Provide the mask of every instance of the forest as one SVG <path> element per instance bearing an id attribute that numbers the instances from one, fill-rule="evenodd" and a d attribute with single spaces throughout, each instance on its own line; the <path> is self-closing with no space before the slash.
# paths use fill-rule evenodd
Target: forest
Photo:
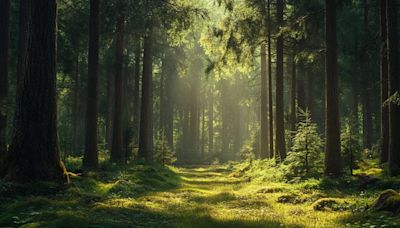
<path id="1" fill-rule="evenodd" d="M 0 227 L 295 227 L 400 227 L 400 2 L 395 0 L 64 0 L 0 0 Z"/>

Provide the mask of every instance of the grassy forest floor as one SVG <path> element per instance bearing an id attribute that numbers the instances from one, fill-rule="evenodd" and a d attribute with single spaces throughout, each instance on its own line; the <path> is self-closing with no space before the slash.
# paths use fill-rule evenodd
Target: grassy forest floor
<path id="1" fill-rule="evenodd" d="M 174 167 L 150 166 L 134 164 L 121 169 L 111 166 L 103 166 L 100 171 L 71 176 L 72 182 L 71 186 L 60 188 L 47 183 L 39 183 L 28 186 L 0 183 L 0 227 L 128 227 L 334 227 L 400 227 L 400 219 L 387 213 L 375 212 L 368 209 L 383 188 L 400 186 L 396 179 L 374 182 L 373 186 L 364 186 L 364 182 L 355 178 L 343 179 L 334 181 L 325 179 L 293 179 L 289 181 L 281 181 L 279 171 L 265 169 L 270 163 L 259 162 L 255 164 L 249 163 L 178 168 Z M 371 173 L 375 169 L 369 169 Z"/>

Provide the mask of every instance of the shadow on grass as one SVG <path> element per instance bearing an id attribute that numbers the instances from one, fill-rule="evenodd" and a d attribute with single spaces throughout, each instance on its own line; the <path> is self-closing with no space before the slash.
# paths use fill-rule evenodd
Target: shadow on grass
<path id="1" fill-rule="evenodd" d="M 63 186 L 59 186 L 49 183 L 35 183 L 22 185 L 0 182 L 0 227 L 7 226 L 20 226 L 26 224 L 30 224 L 33 226 L 76 227 L 85 226 L 88 224 L 103 224 L 106 226 L 134 226 L 142 224 L 152 226 L 151 222 L 162 224 L 163 218 L 161 214 L 151 212 L 143 210 L 116 207 L 100 210 L 97 204 L 104 202 L 111 199 L 120 198 L 133 199 L 158 192 L 171 190 L 179 187 L 181 182 L 180 176 L 167 167 L 152 165 L 135 164 L 120 168 L 115 166 L 105 167 L 96 172 L 87 172 L 80 176 L 71 174 L 72 183 L 69 187 Z M 142 216 L 144 221 L 137 221 L 138 216 Z"/>

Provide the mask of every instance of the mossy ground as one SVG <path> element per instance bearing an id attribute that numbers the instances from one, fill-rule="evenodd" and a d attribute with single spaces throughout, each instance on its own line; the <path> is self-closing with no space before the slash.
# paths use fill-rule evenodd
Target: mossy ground
<path id="1" fill-rule="evenodd" d="M 285 180 L 278 171 L 264 168 L 271 168 L 271 164 L 260 162 L 247 168 L 243 165 L 221 165 L 180 168 L 132 164 L 120 169 L 111 166 L 103 167 L 100 171 L 87 173 L 82 176 L 72 175 L 73 185 L 63 188 L 44 183 L 40 183 L 30 186 L 17 186 L 4 183 L 0 184 L 0 226 L 44 227 L 346 227 L 400 227 L 400 219 L 384 212 L 380 213 L 368 210 L 366 205 L 371 205 L 380 192 L 380 188 L 357 190 L 358 182 L 352 179 L 331 180 L 327 179 L 313 179 L 303 180 L 299 179 Z M 315 204 L 322 205 L 323 209 L 314 210 Z"/>

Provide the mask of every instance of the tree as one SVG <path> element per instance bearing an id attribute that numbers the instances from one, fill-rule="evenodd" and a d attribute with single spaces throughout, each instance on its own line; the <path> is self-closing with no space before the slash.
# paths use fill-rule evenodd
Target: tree
<path id="1" fill-rule="evenodd" d="M 4 0 L 0 2 L 0 163 L 7 150 L 6 133 L 7 135 L 7 107 L 6 105 L 8 93 L 8 75 L 9 53 L 9 36 L 10 38 L 9 29 L 10 5 L 10 0 Z"/>
<path id="2" fill-rule="evenodd" d="M 295 132 L 294 131 L 296 130 L 297 116 L 297 109 L 296 104 L 297 98 L 296 100 L 297 91 L 296 93 L 297 87 L 297 72 L 296 67 L 295 52 L 293 51 L 291 62 L 292 66 L 291 83 L 291 106 L 290 111 L 291 111 L 290 115 L 291 131 Z"/>
<path id="3" fill-rule="evenodd" d="M 267 46 L 268 60 L 268 99 L 269 105 L 268 103 L 269 115 L 269 137 L 270 137 L 269 141 L 270 145 L 269 149 L 270 153 L 270 158 L 273 158 L 274 154 L 274 137 L 273 130 L 274 132 L 273 117 L 273 106 L 272 85 L 272 55 L 271 46 L 272 48 L 271 39 L 271 31 L 272 27 L 271 22 L 271 0 L 268 0 L 267 5 L 267 20 L 268 20 L 267 24 L 268 28 L 267 37 L 267 42 L 268 48 Z"/>
<path id="4" fill-rule="evenodd" d="M 211 155 L 214 151 L 214 102 L 213 85 L 214 84 L 210 83 L 211 88 L 208 93 L 209 93 L 208 106 L 208 153 Z"/>
<path id="5" fill-rule="evenodd" d="M 267 92 L 267 74 L 266 63 L 267 65 L 266 56 L 266 48 L 265 44 L 262 44 L 260 54 L 261 52 L 261 57 L 260 61 L 261 67 L 261 115 L 260 113 L 261 126 L 260 153 L 261 160 L 262 159 L 269 158 L 268 137 L 268 112 L 267 97 L 268 99 Z"/>
<path id="6" fill-rule="evenodd" d="M 152 161 L 153 145 L 153 102 L 152 79 L 152 73 L 153 55 L 152 51 L 153 47 L 153 39 L 152 41 L 153 33 L 153 26 L 149 19 L 146 23 L 146 30 L 144 42 L 143 70 L 142 77 L 142 86 L 141 109 L 140 127 L 139 144 L 139 150 L 138 155 L 139 159 L 144 159 L 147 161 Z"/>
<path id="7" fill-rule="evenodd" d="M 389 82 L 388 87 L 389 93 L 389 97 L 394 96 L 396 92 L 400 91 L 400 82 L 399 75 L 400 71 L 398 61 L 399 61 L 398 52 L 399 45 L 398 44 L 399 40 L 398 31 L 398 21 L 397 2 L 393 1 L 387 1 L 387 34 L 388 56 L 388 80 Z M 399 172 L 400 166 L 400 110 L 400 106 L 391 101 L 389 104 L 389 166 L 392 173 L 395 174 Z"/>
<path id="8" fill-rule="evenodd" d="M 88 67 L 88 86 L 86 118 L 86 129 L 85 148 L 85 152 L 83 162 L 83 166 L 91 168 L 97 168 L 98 164 L 97 134 L 97 90 L 99 55 L 99 0 L 91 0 L 90 3 L 89 36 Z"/>
<path id="9" fill-rule="evenodd" d="M 334 177 L 341 176 L 342 172 L 342 168 L 340 150 L 340 130 L 339 113 L 338 90 L 337 65 L 337 51 L 336 28 L 336 0 L 325 0 L 326 10 L 325 8 L 326 50 L 326 77 L 325 81 L 326 91 L 326 107 L 325 111 L 326 125 L 326 144 L 325 167 L 325 175 Z"/>
<path id="10" fill-rule="evenodd" d="M 133 106 L 134 110 L 133 112 L 134 138 L 134 142 L 137 146 L 139 138 L 139 133 L 140 109 L 140 83 L 141 75 L 140 77 L 141 56 L 141 42 L 138 38 L 135 54 L 134 78 L 133 101 Z"/>
<path id="11" fill-rule="evenodd" d="M 114 103 L 113 128 L 112 144 L 111 148 L 110 161 L 116 163 L 121 164 L 125 163 L 125 154 L 123 148 L 123 104 L 122 106 L 123 100 L 124 76 L 123 73 L 124 38 L 125 22 L 125 16 L 123 12 L 124 9 L 121 1 L 119 1 L 119 6 L 120 12 L 117 18 L 116 25 L 116 50 L 115 73 L 115 88 Z"/>
<path id="12" fill-rule="evenodd" d="M 387 105 L 383 105 L 388 98 L 388 73 L 387 50 L 387 31 L 386 12 L 386 8 L 387 0 L 380 0 L 380 41 L 381 51 L 380 72 L 381 106 L 380 108 L 381 114 L 380 118 L 381 124 L 380 132 L 381 136 L 380 143 L 381 148 L 380 159 L 380 164 L 386 163 L 388 160 L 389 135 L 389 111 Z"/>
<path id="13" fill-rule="evenodd" d="M 9 151 L 7 155 L 7 161 L 0 171 L 0 177 L 8 181 L 21 182 L 44 181 L 50 181 L 58 183 L 68 182 L 68 177 L 59 156 L 59 152 L 57 132 L 56 79 L 56 34 L 57 0 L 48 1 L 32 0 L 31 5 L 32 9 L 29 38 L 26 69 L 24 77 L 20 81 L 21 87 L 17 95 L 17 101 L 14 119 L 15 119 L 12 140 Z"/>
<path id="14" fill-rule="evenodd" d="M 297 129 L 295 136 L 293 140 L 293 145 L 286 161 L 289 165 L 291 172 L 300 175 L 307 175 L 314 172 L 318 171 L 318 168 L 321 167 L 321 151 L 323 143 L 321 138 L 318 133 L 317 125 L 311 121 L 311 116 L 308 110 L 300 112 L 301 120 L 298 124 Z"/>
<path id="15" fill-rule="evenodd" d="M 283 36 L 280 31 L 278 31 L 276 49 L 276 130 L 276 152 L 282 162 L 286 157 L 285 139 L 284 118 L 284 88 L 283 57 L 283 46 L 284 48 L 283 40 Z M 283 9 L 284 7 L 283 0 L 277 0 L 277 12 L 276 14 L 278 26 L 283 26 Z"/>

